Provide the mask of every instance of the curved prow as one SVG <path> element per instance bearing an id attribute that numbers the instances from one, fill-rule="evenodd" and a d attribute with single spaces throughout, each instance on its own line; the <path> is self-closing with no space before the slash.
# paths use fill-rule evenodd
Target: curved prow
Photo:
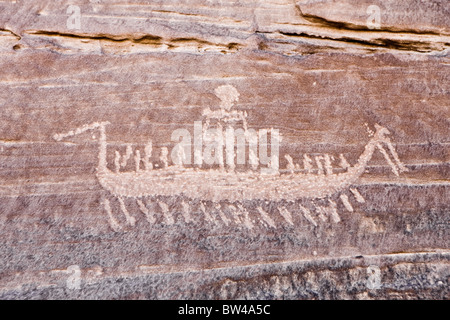
<path id="1" fill-rule="evenodd" d="M 107 121 L 105 122 L 97 122 L 87 125 L 81 127 L 62 134 L 55 134 L 53 137 L 55 140 L 60 141 L 65 138 L 74 136 L 85 132 L 90 130 L 99 129 L 100 133 L 99 142 L 99 152 L 98 165 L 97 172 L 107 171 L 106 152 L 107 148 L 105 128 L 106 124 L 107 125 L 111 123 Z"/>
<path id="2" fill-rule="evenodd" d="M 398 155 L 389 137 L 386 136 L 391 133 L 386 128 L 379 125 L 375 124 L 376 131 L 374 135 L 374 140 L 375 144 L 378 149 L 382 154 L 391 168 L 393 172 L 398 177 L 400 172 L 406 172 L 409 170 L 405 166 L 400 160 Z M 383 146 L 383 142 L 386 145 L 393 159 L 393 161 Z"/>

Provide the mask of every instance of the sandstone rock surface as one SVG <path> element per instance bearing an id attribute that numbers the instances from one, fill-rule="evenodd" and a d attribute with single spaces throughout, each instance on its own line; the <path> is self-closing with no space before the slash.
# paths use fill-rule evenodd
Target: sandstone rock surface
<path id="1" fill-rule="evenodd" d="M 327 1 L 168 0 L 160 1 L 17 1 L 0 1 L 0 299 L 64 299 L 95 298 L 112 299 L 449 299 L 450 144 L 450 5 L 446 0 L 420 1 Z M 171 136 L 178 128 L 194 134 L 195 123 L 214 111 L 244 113 L 249 129 L 278 129 L 282 138 L 279 151 L 279 175 L 262 174 L 249 162 L 235 168 L 215 166 L 175 166 L 169 157 L 177 141 Z M 351 173 L 371 147 L 374 151 L 350 185 L 330 187 L 340 174 Z M 239 96 L 217 94 L 220 86 L 233 86 Z M 168 148 L 167 166 L 161 152 Z M 108 145 L 99 149 L 103 137 Z M 309 197 L 308 188 L 319 196 Z"/>

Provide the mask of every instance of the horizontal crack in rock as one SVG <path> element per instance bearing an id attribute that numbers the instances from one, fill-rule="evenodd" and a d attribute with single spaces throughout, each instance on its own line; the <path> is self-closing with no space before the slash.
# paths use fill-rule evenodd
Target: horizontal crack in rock
<path id="1" fill-rule="evenodd" d="M 384 32 L 388 33 L 403 34 L 429 35 L 448 35 L 446 34 L 442 34 L 434 31 L 428 30 L 423 31 L 412 29 L 403 29 L 392 27 L 392 26 L 388 28 L 370 29 L 367 26 L 354 24 L 349 22 L 345 22 L 329 20 L 325 18 L 319 16 L 308 14 L 303 13 L 299 5 L 296 5 L 301 17 L 310 22 L 316 24 L 332 29 L 353 31 L 357 31 L 371 33 Z"/>
<path id="2" fill-rule="evenodd" d="M 307 38 L 328 40 L 351 43 L 367 46 L 379 48 L 393 49 L 397 50 L 421 52 L 422 53 L 434 51 L 441 51 L 445 45 L 444 43 L 433 43 L 416 41 L 402 40 L 396 40 L 383 38 L 379 38 L 371 40 L 364 40 L 347 37 L 335 38 L 327 36 L 313 35 L 307 33 L 299 32 L 301 33 L 296 33 L 279 31 L 279 33 L 285 36 L 294 37 L 300 37 Z"/>
<path id="3" fill-rule="evenodd" d="M 75 38 L 79 39 L 102 40 L 117 42 L 121 42 L 130 41 L 134 43 L 149 44 L 159 45 L 162 44 L 162 38 L 158 36 L 151 35 L 145 34 L 136 34 L 136 36 L 113 35 L 107 34 L 102 34 L 94 35 L 86 34 L 66 33 L 50 31 L 25 31 L 26 34 L 63 37 Z"/>
<path id="4" fill-rule="evenodd" d="M 5 32 L 9 33 L 15 37 L 19 40 L 21 40 L 21 36 L 20 36 L 12 31 L 8 29 L 6 29 L 0 28 L 0 32 Z"/>
<path id="5" fill-rule="evenodd" d="M 235 52 L 240 49 L 243 45 L 237 42 L 233 42 L 226 44 L 217 44 L 201 39 L 185 37 L 176 38 L 164 40 L 161 36 L 147 34 L 122 35 L 100 34 L 83 34 L 38 30 L 29 30 L 24 33 L 32 35 L 39 35 L 51 37 L 61 37 L 79 39 L 98 40 L 116 42 L 130 42 L 139 44 L 156 46 L 167 45 L 169 50 L 175 48 L 193 43 L 197 43 L 200 49 L 204 46 L 210 46 L 219 48 L 223 54 L 229 51 Z M 345 36 L 337 38 L 325 35 L 317 35 L 304 32 L 287 32 L 283 31 L 267 32 L 256 31 L 255 34 L 277 33 L 285 36 L 292 37 L 306 38 L 344 42 L 351 43 L 374 48 L 382 48 L 407 51 L 413 51 L 423 53 L 442 50 L 449 44 L 438 42 L 432 42 L 409 40 L 401 40 L 385 38 L 377 38 L 369 40 L 359 39 L 353 37 Z M 341 25 L 339 23 L 333 27 L 337 28 Z"/>
<path id="6" fill-rule="evenodd" d="M 147 34 L 129 34 L 115 35 L 99 33 L 101 34 L 89 34 L 69 33 L 53 31 L 37 30 L 28 30 L 23 33 L 30 35 L 49 37 L 56 37 L 78 39 L 83 40 L 94 40 L 107 41 L 115 43 L 124 43 L 128 42 L 145 45 L 149 45 L 157 47 L 166 45 L 168 50 L 185 47 L 190 48 L 197 45 L 198 49 L 203 49 L 207 50 L 212 48 L 223 53 L 230 53 L 235 52 L 240 49 L 243 45 L 237 42 L 223 43 L 214 43 L 193 37 L 184 37 L 165 39 L 159 36 Z"/>

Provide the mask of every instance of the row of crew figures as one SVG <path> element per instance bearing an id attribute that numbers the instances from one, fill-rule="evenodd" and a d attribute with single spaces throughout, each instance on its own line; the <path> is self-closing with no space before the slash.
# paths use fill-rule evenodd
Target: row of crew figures
<path id="1" fill-rule="evenodd" d="M 119 151 L 115 150 L 114 167 L 114 172 L 119 173 L 127 167 L 129 162 L 133 157 L 134 167 L 136 172 L 145 171 L 149 171 L 158 168 L 164 169 L 169 167 L 174 168 L 181 168 L 185 166 L 182 161 L 173 161 L 170 165 L 169 156 L 169 152 L 167 147 L 162 147 L 157 161 L 153 162 L 151 161 L 153 150 L 152 142 L 145 144 L 143 156 L 138 148 L 134 152 L 131 143 L 126 146 L 125 154 L 121 154 Z M 321 175 L 329 175 L 333 174 L 333 163 L 337 160 L 333 155 L 325 154 L 313 155 L 303 154 L 302 165 L 295 163 L 292 157 L 288 153 L 284 157 L 287 162 L 285 170 L 279 170 L 279 160 L 277 155 L 271 155 L 267 162 L 267 168 L 278 173 L 292 173 L 296 172 L 315 173 Z M 249 168 L 254 171 L 260 170 L 260 160 L 253 149 L 249 149 Z M 349 168 L 350 165 L 342 153 L 338 157 L 340 170 Z M 226 165 L 220 160 L 217 164 L 220 169 L 235 170 L 236 165 L 230 164 L 228 161 Z M 178 159 L 184 159 L 185 156 L 183 147 L 175 151 Z M 194 164 L 194 168 L 200 168 L 203 166 Z"/>

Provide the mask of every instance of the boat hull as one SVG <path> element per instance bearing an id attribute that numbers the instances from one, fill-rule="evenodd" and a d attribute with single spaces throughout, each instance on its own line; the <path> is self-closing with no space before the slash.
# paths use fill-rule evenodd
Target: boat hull
<path id="1" fill-rule="evenodd" d="M 344 173 L 325 175 L 305 174 L 301 173 L 285 174 L 255 174 L 255 172 L 246 172 L 240 173 L 215 170 L 197 170 L 188 168 L 172 169 L 174 168 L 148 171 L 115 173 L 109 170 L 102 170 L 97 173 L 98 180 L 103 187 L 115 196 L 137 198 L 148 196 L 169 196 L 182 195 L 192 199 L 197 198 L 208 201 L 224 201 L 263 200 L 278 201 L 282 200 L 293 201 L 300 198 L 323 198 L 337 193 L 347 188 L 356 181 L 360 173 L 352 170 Z"/>

